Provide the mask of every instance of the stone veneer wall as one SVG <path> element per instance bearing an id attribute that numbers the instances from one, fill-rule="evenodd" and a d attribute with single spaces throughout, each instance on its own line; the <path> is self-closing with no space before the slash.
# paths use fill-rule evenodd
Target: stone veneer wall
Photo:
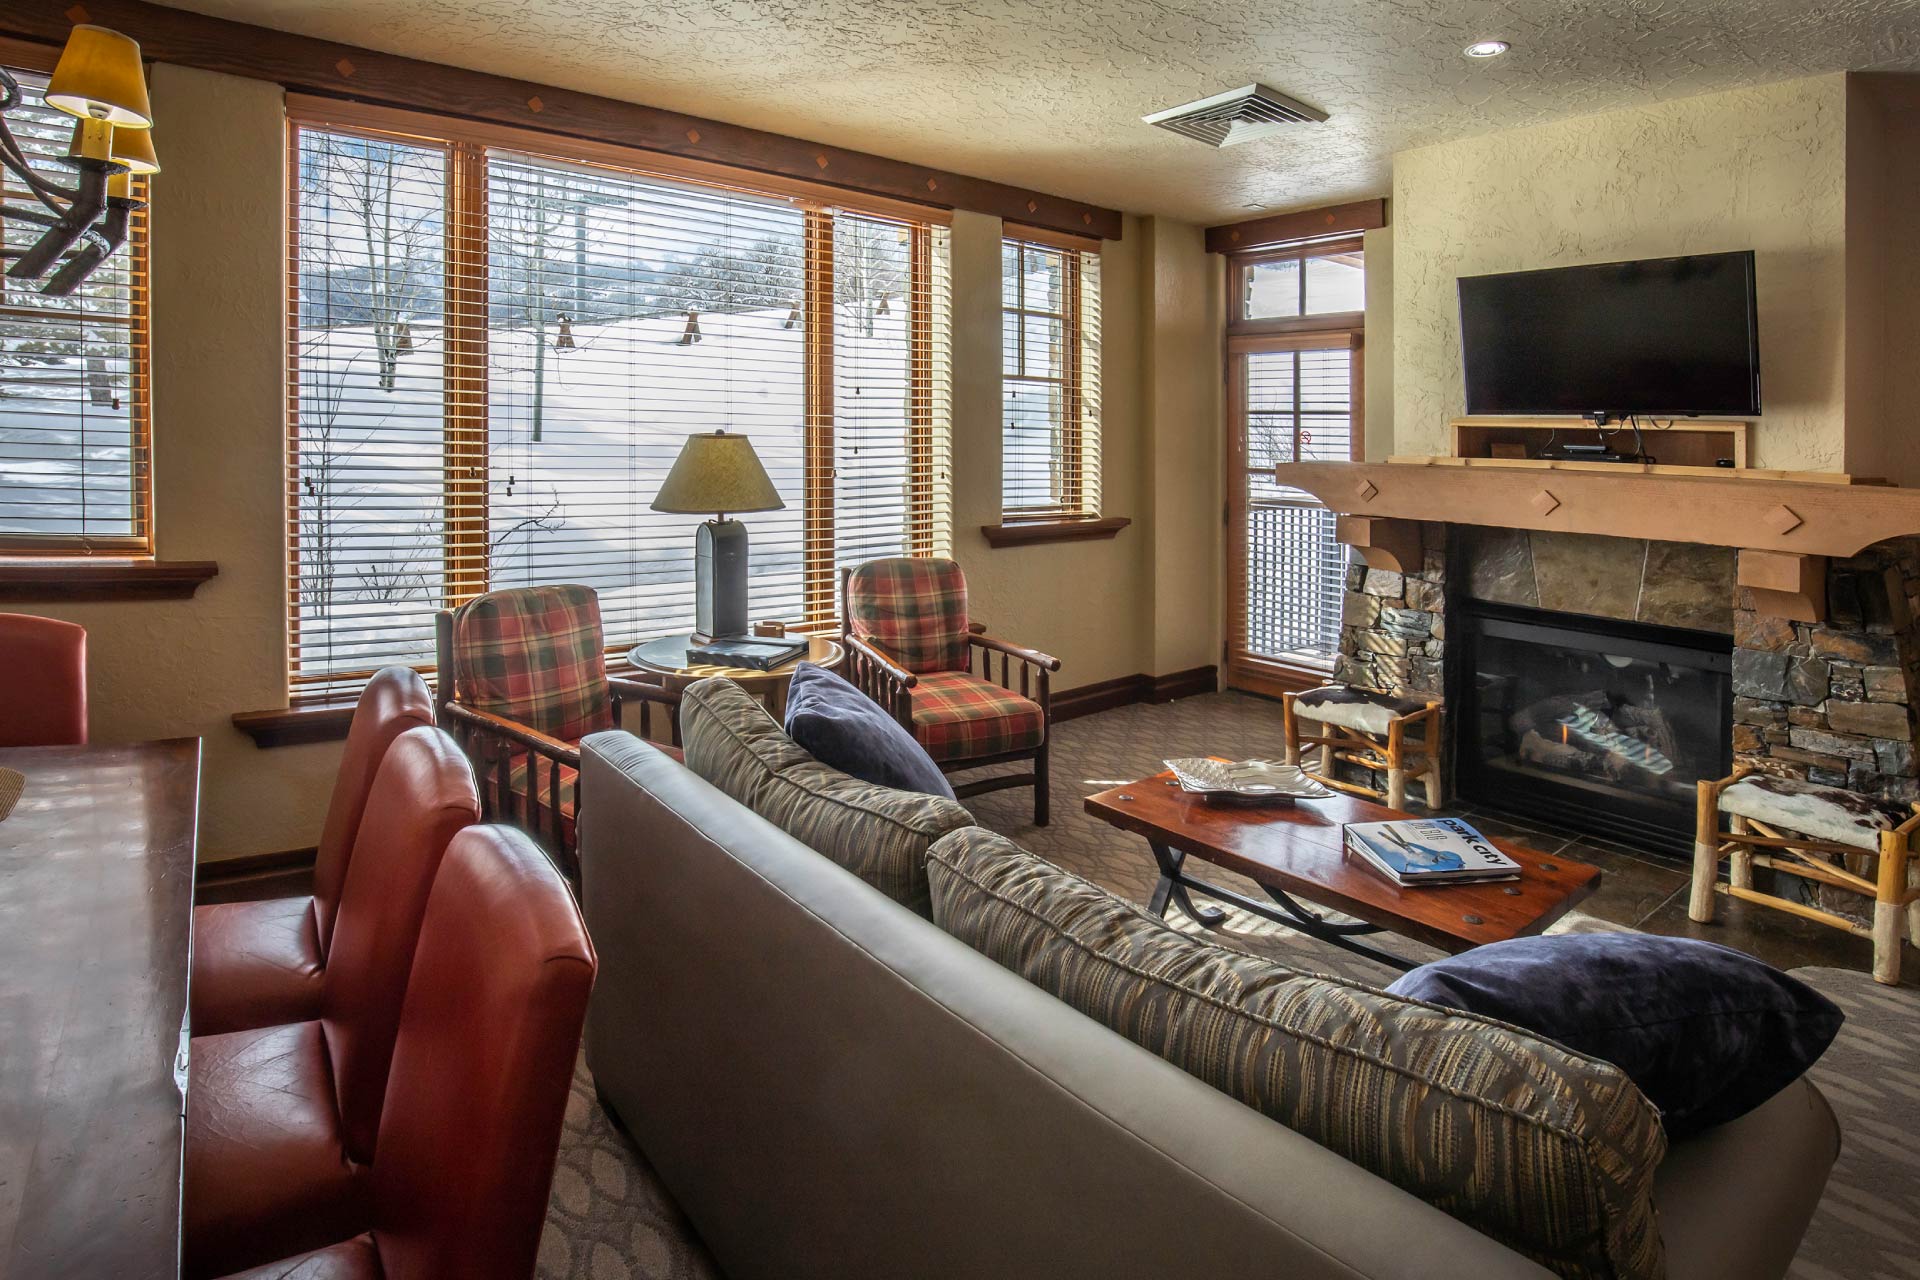
<path id="1" fill-rule="evenodd" d="M 1424 558 L 1419 570 L 1405 574 L 1367 567 L 1356 555 L 1349 567 L 1343 606 L 1339 653 L 1333 677 L 1341 683 L 1413 697 L 1440 698 L 1443 689 L 1447 560 L 1445 524 L 1424 526 Z"/>
<path id="2" fill-rule="evenodd" d="M 1915 760 L 1912 691 L 1920 674 L 1920 630 L 1913 621 L 1920 610 L 1920 538 L 1880 544 L 1858 557 L 1829 565 L 1827 619 L 1823 625 L 1799 623 L 1756 611 L 1750 598 L 1742 598 L 1734 616 L 1734 749 L 1736 761 L 1778 776 L 1845 787 L 1902 807 L 1920 797 Z"/>

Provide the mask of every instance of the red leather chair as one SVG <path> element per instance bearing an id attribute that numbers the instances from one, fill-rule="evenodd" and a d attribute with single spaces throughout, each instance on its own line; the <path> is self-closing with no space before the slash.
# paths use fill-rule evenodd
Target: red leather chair
<path id="1" fill-rule="evenodd" d="M 369 1179 L 406 988 L 433 880 L 452 837 L 478 820 L 478 799 L 470 768 L 456 743 L 437 728 L 410 728 L 395 739 L 375 774 L 338 907 L 323 977 L 319 1019 L 192 1038 L 183 1185 L 183 1274 L 214 1276 L 338 1241 L 365 1230 L 370 1202 Z"/>
<path id="2" fill-rule="evenodd" d="M 597 962 L 576 905 L 555 869 L 523 833 L 502 827 L 475 826 L 456 836 L 442 863 L 421 932 L 393 1059 L 372 1174 L 369 1214 L 358 1232 L 325 1247 L 240 1273 L 250 1280 L 298 1276 L 305 1280 L 525 1280 L 533 1274 L 576 1052 Z"/>
<path id="3" fill-rule="evenodd" d="M 31 615 L 0 613 L 0 747 L 85 744 L 89 739 L 86 679 L 86 630 L 77 624 Z"/>
<path id="4" fill-rule="evenodd" d="M 195 908 L 190 1004 L 192 1033 L 208 1035 L 309 1020 L 321 1016 L 321 977 L 332 940 L 335 915 L 375 774 L 393 741 L 404 731 L 434 724 L 433 696 L 421 676 L 407 667 L 389 667 L 377 673 L 365 687 L 354 712 L 316 854 L 311 896 L 206 905 Z"/>

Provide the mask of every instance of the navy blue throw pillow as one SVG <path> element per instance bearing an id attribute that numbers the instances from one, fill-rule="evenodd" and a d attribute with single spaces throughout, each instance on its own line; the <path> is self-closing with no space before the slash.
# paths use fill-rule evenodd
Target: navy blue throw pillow
<path id="1" fill-rule="evenodd" d="M 1619 1067 L 1662 1112 L 1668 1135 L 1678 1139 L 1729 1121 L 1757 1107 L 1806 1071 L 1834 1040 L 1845 1016 L 1832 1002 L 1797 980 L 1732 948 L 1696 940 L 1621 933 L 1524 938 L 1492 944 L 1412 970 L 1387 988 L 1391 994 L 1477 1013 L 1507 1022 Z"/>
<path id="2" fill-rule="evenodd" d="M 953 788 L 923 747 L 888 713 L 849 682 L 830 670 L 809 662 L 798 664 L 789 687 L 784 726 L 786 734 L 815 758 L 851 776 L 877 785 L 955 799 Z"/>

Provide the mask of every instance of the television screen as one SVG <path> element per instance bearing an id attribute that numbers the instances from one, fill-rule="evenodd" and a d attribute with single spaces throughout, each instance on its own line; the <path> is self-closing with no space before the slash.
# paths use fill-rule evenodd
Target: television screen
<path id="1" fill-rule="evenodd" d="M 1468 277 L 1458 280 L 1468 414 L 1530 414 L 1683 416 L 1761 412 L 1753 252 L 1746 251 Z"/>

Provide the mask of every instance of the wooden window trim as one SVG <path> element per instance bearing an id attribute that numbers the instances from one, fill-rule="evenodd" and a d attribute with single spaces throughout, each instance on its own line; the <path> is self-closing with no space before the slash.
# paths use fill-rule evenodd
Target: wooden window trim
<path id="1" fill-rule="evenodd" d="M 1058 319 L 1062 327 L 1061 375 L 1057 379 L 1020 374 L 1016 381 L 1060 385 L 1062 406 L 1060 500 L 1055 506 L 1004 510 L 1001 526 L 982 526 L 982 530 L 1046 524 L 1062 526 L 1100 519 L 1099 513 L 1087 510 L 1082 456 L 1084 439 L 1083 328 L 1084 249 L 1052 242 L 1054 237 L 1039 238 L 1020 235 L 1002 237 L 1024 252 L 1028 246 L 1062 254 L 1062 305 L 1059 313 L 1025 307 L 1025 272 L 1018 273 L 1021 305 L 1010 308 L 1002 300 L 1002 315 Z M 1025 323 L 1014 326 L 1020 345 L 1018 368 L 1025 369 Z M 996 546 L 1042 539 L 1004 537 L 999 543 L 988 534 L 990 544 Z"/>
<path id="2" fill-rule="evenodd" d="M 1129 517 L 1096 517 L 1062 518 L 1047 517 L 1030 520 L 1010 520 L 1001 524 L 980 526 L 981 532 L 991 547 L 996 548 L 1058 542 L 1111 539 L 1132 523 Z"/>
<path id="3" fill-rule="evenodd" d="M 152 356 L 151 349 L 150 208 L 135 214 L 135 230 L 120 249 L 128 262 L 130 307 L 128 316 L 130 453 L 139 480 L 133 496 L 135 535 L 121 537 L 0 536 L 0 555 L 15 555 L 36 560 L 66 560 L 78 563 L 97 557 L 124 558 L 128 561 L 152 560 L 155 556 L 152 438 Z M 48 75 L 55 69 L 60 51 L 0 36 L 0 64 Z M 9 596 L 14 599 L 174 598 L 134 592 L 117 596 Z M 77 571 L 73 581 L 101 586 L 107 578 L 96 568 Z M 149 198 L 150 178 L 135 175 L 130 192 L 143 202 Z M 162 566 L 146 579 L 149 583 L 180 577 Z M 119 323 L 115 317 L 93 317 L 97 323 Z M 184 593 L 191 597 L 197 582 Z"/>
<path id="4" fill-rule="evenodd" d="M 1387 201 L 1384 196 L 1344 204 L 1270 215 L 1207 228 L 1204 234 L 1206 251 L 1225 254 L 1251 251 L 1339 234 L 1357 234 L 1387 226 Z"/>
<path id="5" fill-rule="evenodd" d="M 0 557 L 0 602 L 130 601 L 188 599 L 219 571 L 215 561 L 164 561 L 151 558 L 71 557 L 43 558 Z"/>
<path id="6" fill-rule="evenodd" d="M 1227 328 L 1228 335 L 1250 335 L 1300 333 L 1319 336 L 1332 331 L 1344 331 L 1357 334 L 1364 331 L 1364 311 L 1335 313 L 1315 313 L 1296 316 L 1249 319 L 1243 315 L 1243 301 L 1248 295 L 1250 274 L 1255 267 L 1278 262 L 1364 253 L 1364 242 L 1359 236 L 1322 239 L 1228 255 Z"/>

